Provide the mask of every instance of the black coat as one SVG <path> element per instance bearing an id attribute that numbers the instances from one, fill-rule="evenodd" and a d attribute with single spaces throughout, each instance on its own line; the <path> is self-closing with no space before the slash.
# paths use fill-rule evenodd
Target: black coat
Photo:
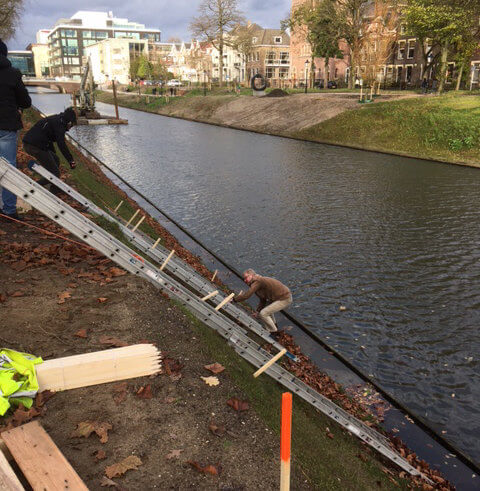
<path id="1" fill-rule="evenodd" d="M 49 150 L 54 151 L 53 143 L 56 142 L 60 150 L 68 162 L 72 162 L 73 158 L 65 142 L 65 134 L 68 129 L 67 124 L 70 122 L 76 124 L 76 117 L 73 110 L 69 107 L 65 112 L 47 117 L 38 121 L 24 136 L 23 142 L 44 150 Z"/>
<path id="2" fill-rule="evenodd" d="M 21 116 L 19 112 L 19 108 L 25 109 L 31 106 L 31 99 L 22 81 L 22 76 L 20 71 L 12 67 L 10 61 L 4 56 L 0 54 L 0 130 L 12 131 L 16 131 L 22 128 Z"/>

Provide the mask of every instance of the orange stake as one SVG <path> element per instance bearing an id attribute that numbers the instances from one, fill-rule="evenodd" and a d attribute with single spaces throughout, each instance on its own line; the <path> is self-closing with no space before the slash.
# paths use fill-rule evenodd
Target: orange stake
<path id="1" fill-rule="evenodd" d="M 291 439 L 292 417 L 292 393 L 282 393 L 282 411 L 281 434 L 281 470 L 280 491 L 290 491 L 290 478 L 291 456 Z"/>

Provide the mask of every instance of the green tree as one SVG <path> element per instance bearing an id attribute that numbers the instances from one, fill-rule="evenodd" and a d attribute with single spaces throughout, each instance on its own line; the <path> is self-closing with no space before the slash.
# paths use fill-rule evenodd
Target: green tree
<path id="1" fill-rule="evenodd" d="M 23 10 L 24 0 L 0 0 L 0 38 L 3 38 L 4 40 L 8 39 L 13 36 L 16 27 L 22 11 Z"/>
<path id="2" fill-rule="evenodd" d="M 224 62 L 223 58 L 224 48 L 227 43 L 226 34 L 237 25 L 245 21 L 242 14 L 238 8 L 238 0 L 203 0 L 198 9 L 199 15 L 193 19 L 190 25 L 190 30 L 195 38 L 203 39 L 211 43 L 219 51 L 219 78 L 220 86 L 223 86 L 223 70 Z"/>
<path id="3" fill-rule="evenodd" d="M 442 93 L 444 89 L 449 55 L 455 52 L 455 47 L 459 48 L 464 55 L 468 54 L 471 45 L 470 41 L 465 44 L 464 39 L 478 36 L 478 25 L 479 17 L 476 5 L 477 0 L 453 0 L 448 3 L 444 0 L 410 0 L 404 12 L 409 33 L 417 37 L 424 44 L 427 39 L 440 50 L 440 61 L 438 71 L 438 94 Z"/>
<path id="4" fill-rule="evenodd" d="M 136 81 L 138 77 L 138 71 L 139 67 L 140 59 L 139 57 L 136 57 L 130 60 L 130 67 L 129 72 L 130 78 L 132 82 Z"/>
<path id="5" fill-rule="evenodd" d="M 142 54 L 138 59 L 139 59 L 137 74 L 138 78 L 145 80 L 145 79 L 150 80 L 152 79 L 153 69 L 152 63 L 150 62 L 146 56 Z"/>

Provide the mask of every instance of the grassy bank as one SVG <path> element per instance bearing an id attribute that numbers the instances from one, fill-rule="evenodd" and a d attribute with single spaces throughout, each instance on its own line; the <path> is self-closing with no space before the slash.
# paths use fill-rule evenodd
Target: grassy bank
<path id="1" fill-rule="evenodd" d="M 367 149 L 404 154 L 421 158 L 435 159 L 458 163 L 466 163 L 480 166 L 480 98 L 476 96 L 454 95 L 447 95 L 440 97 L 427 97 L 371 104 L 358 110 L 346 112 L 318 125 L 309 128 L 292 135 L 309 140 L 361 147 Z"/>
<path id="2" fill-rule="evenodd" d="M 293 427 L 293 454 L 295 462 L 301 469 L 305 477 L 305 488 L 316 489 L 344 489 L 369 490 L 378 487 L 384 489 L 407 489 L 406 481 L 386 473 L 378 456 L 334 423 L 307 404 L 295 399 Z M 265 375 L 258 379 L 253 379 L 254 368 L 242 359 L 213 331 L 189 315 L 199 350 L 208 352 L 214 360 L 224 365 L 233 381 L 246 395 L 255 411 L 270 429 L 279 435 L 279 403 L 283 389 L 274 381 Z M 114 208 L 124 197 L 104 180 L 78 155 L 78 168 L 72 172 L 63 161 L 63 166 L 68 180 L 85 195 L 100 207 Z M 125 203 L 124 217 L 129 218 L 135 209 L 131 203 Z M 27 115 L 30 123 L 37 117 L 31 110 Z M 151 227 L 146 232 L 154 232 Z M 249 445 L 256 445 L 253 440 Z M 263 439 L 260 433 L 257 438 Z"/>
<path id="3" fill-rule="evenodd" d="M 467 165 L 480 166 L 480 98 L 475 95 L 462 94 L 447 94 L 441 97 L 430 96 L 388 101 L 377 100 L 374 104 L 358 105 L 358 109 L 348 110 L 325 121 L 297 131 L 268 131 L 268 133 L 312 141 L 349 146 L 370 150 Z M 167 99 L 161 98 L 147 100 L 129 95 L 121 95 L 118 102 L 121 106 L 169 116 L 179 117 L 218 124 L 222 124 L 222 112 L 237 97 L 233 95 L 201 96 L 193 94 L 187 96 Z M 278 119 L 290 118 L 297 107 L 293 103 L 291 110 L 286 112 L 284 106 L 278 112 Z M 241 108 L 237 109 L 239 123 L 243 129 L 258 131 L 258 128 L 245 126 L 245 119 Z M 100 93 L 98 97 L 101 102 L 113 103 L 113 96 L 109 93 Z M 231 114 L 227 126 L 237 127 L 232 121 Z M 284 104 L 285 98 L 281 98 L 278 103 Z M 322 94 L 311 94 L 313 98 Z M 332 97 L 332 105 L 336 101 Z"/>

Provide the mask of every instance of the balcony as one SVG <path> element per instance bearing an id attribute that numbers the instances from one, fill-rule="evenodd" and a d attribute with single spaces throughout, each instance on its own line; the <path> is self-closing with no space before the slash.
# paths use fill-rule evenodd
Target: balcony
<path id="1" fill-rule="evenodd" d="M 289 66 L 290 64 L 290 59 L 288 58 L 286 59 L 265 59 L 265 66 Z"/>

